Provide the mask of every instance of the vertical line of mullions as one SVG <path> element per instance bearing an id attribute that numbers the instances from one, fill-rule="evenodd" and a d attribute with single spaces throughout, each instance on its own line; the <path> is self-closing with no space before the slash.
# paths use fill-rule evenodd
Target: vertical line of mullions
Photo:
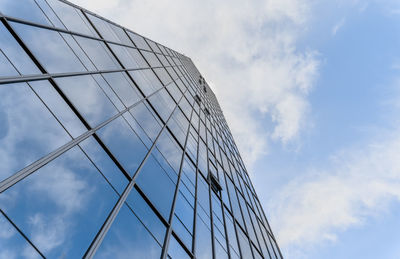
<path id="1" fill-rule="evenodd" d="M 177 182 L 174 194 L 174 196 L 168 221 L 169 225 L 165 236 L 164 243 L 162 251 L 161 258 L 164 259 L 167 257 L 167 253 L 169 245 L 170 238 L 172 230 L 172 225 L 174 216 L 177 197 L 179 194 L 179 189 L 181 180 L 183 165 L 185 159 L 186 153 L 185 155 L 188 139 L 189 137 L 192 118 L 193 116 L 194 109 L 192 106 L 192 109 L 188 126 L 187 133 L 185 139 L 180 165 Z"/>

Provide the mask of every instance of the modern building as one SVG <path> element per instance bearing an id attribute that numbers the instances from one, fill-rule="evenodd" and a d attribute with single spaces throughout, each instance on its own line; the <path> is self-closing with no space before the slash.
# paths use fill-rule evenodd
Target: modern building
<path id="1" fill-rule="evenodd" d="M 189 258 L 282 258 L 274 237 L 214 93 L 189 58 L 177 52 L 68 2 L 55 0 L 0 0 L 0 258 Z"/>

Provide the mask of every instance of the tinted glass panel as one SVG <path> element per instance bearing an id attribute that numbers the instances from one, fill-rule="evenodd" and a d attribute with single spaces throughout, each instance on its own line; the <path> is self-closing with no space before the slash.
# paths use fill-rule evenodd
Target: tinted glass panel
<path id="1" fill-rule="evenodd" d="M 102 140 L 107 146 L 112 153 L 130 175 L 133 176 L 146 154 L 148 150 L 138 137 L 129 126 L 122 118 L 117 118 L 98 131 L 98 134 Z"/>
<path id="2" fill-rule="evenodd" d="M 161 254 L 161 248 L 154 238 L 139 220 L 125 204 L 120 211 L 103 241 L 94 258 L 140 258 L 159 259 Z"/>
<path id="3" fill-rule="evenodd" d="M 82 152 L 79 148 L 75 147 L 15 185 L 8 189 L 3 195 L 0 206 L 46 257 L 58 257 L 63 256 L 71 258 L 82 257 L 92 240 L 103 223 L 117 200 L 117 196 L 110 186 Z"/>
<path id="4" fill-rule="evenodd" d="M 16 23 L 12 23 L 13 27 L 35 56 L 49 73 L 74 72 L 84 71 L 86 70 L 79 60 L 58 32 L 25 25 Z M 41 39 L 47 39 L 44 41 Z"/>
<path id="5" fill-rule="evenodd" d="M 26 83 L 3 85 L 0 88 L 0 94 L 1 98 L 0 107 L 0 180 L 3 180 L 24 167 L 68 142 L 71 139 L 43 104 L 35 95 Z"/>

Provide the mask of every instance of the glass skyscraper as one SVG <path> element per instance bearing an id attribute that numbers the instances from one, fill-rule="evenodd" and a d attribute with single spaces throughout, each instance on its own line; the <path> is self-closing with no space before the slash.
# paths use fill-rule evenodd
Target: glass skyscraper
<path id="1" fill-rule="evenodd" d="M 56 0 L 0 0 L 0 258 L 205 258 L 282 258 L 281 254 L 217 100 L 211 89 L 190 58 L 70 3 Z"/>

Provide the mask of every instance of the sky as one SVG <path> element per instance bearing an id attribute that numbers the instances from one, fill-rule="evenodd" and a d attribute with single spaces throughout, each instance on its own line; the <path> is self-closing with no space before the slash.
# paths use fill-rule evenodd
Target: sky
<path id="1" fill-rule="evenodd" d="M 182 53 L 191 57 L 217 96 L 285 258 L 398 258 L 400 254 L 400 236 L 396 233 L 400 226 L 400 154 L 400 50 L 400 2 L 393 0 L 336 0 L 332 1 L 292 0 L 224 0 L 218 1 L 172 0 L 114 0 L 74 0 L 73 2 Z"/>

